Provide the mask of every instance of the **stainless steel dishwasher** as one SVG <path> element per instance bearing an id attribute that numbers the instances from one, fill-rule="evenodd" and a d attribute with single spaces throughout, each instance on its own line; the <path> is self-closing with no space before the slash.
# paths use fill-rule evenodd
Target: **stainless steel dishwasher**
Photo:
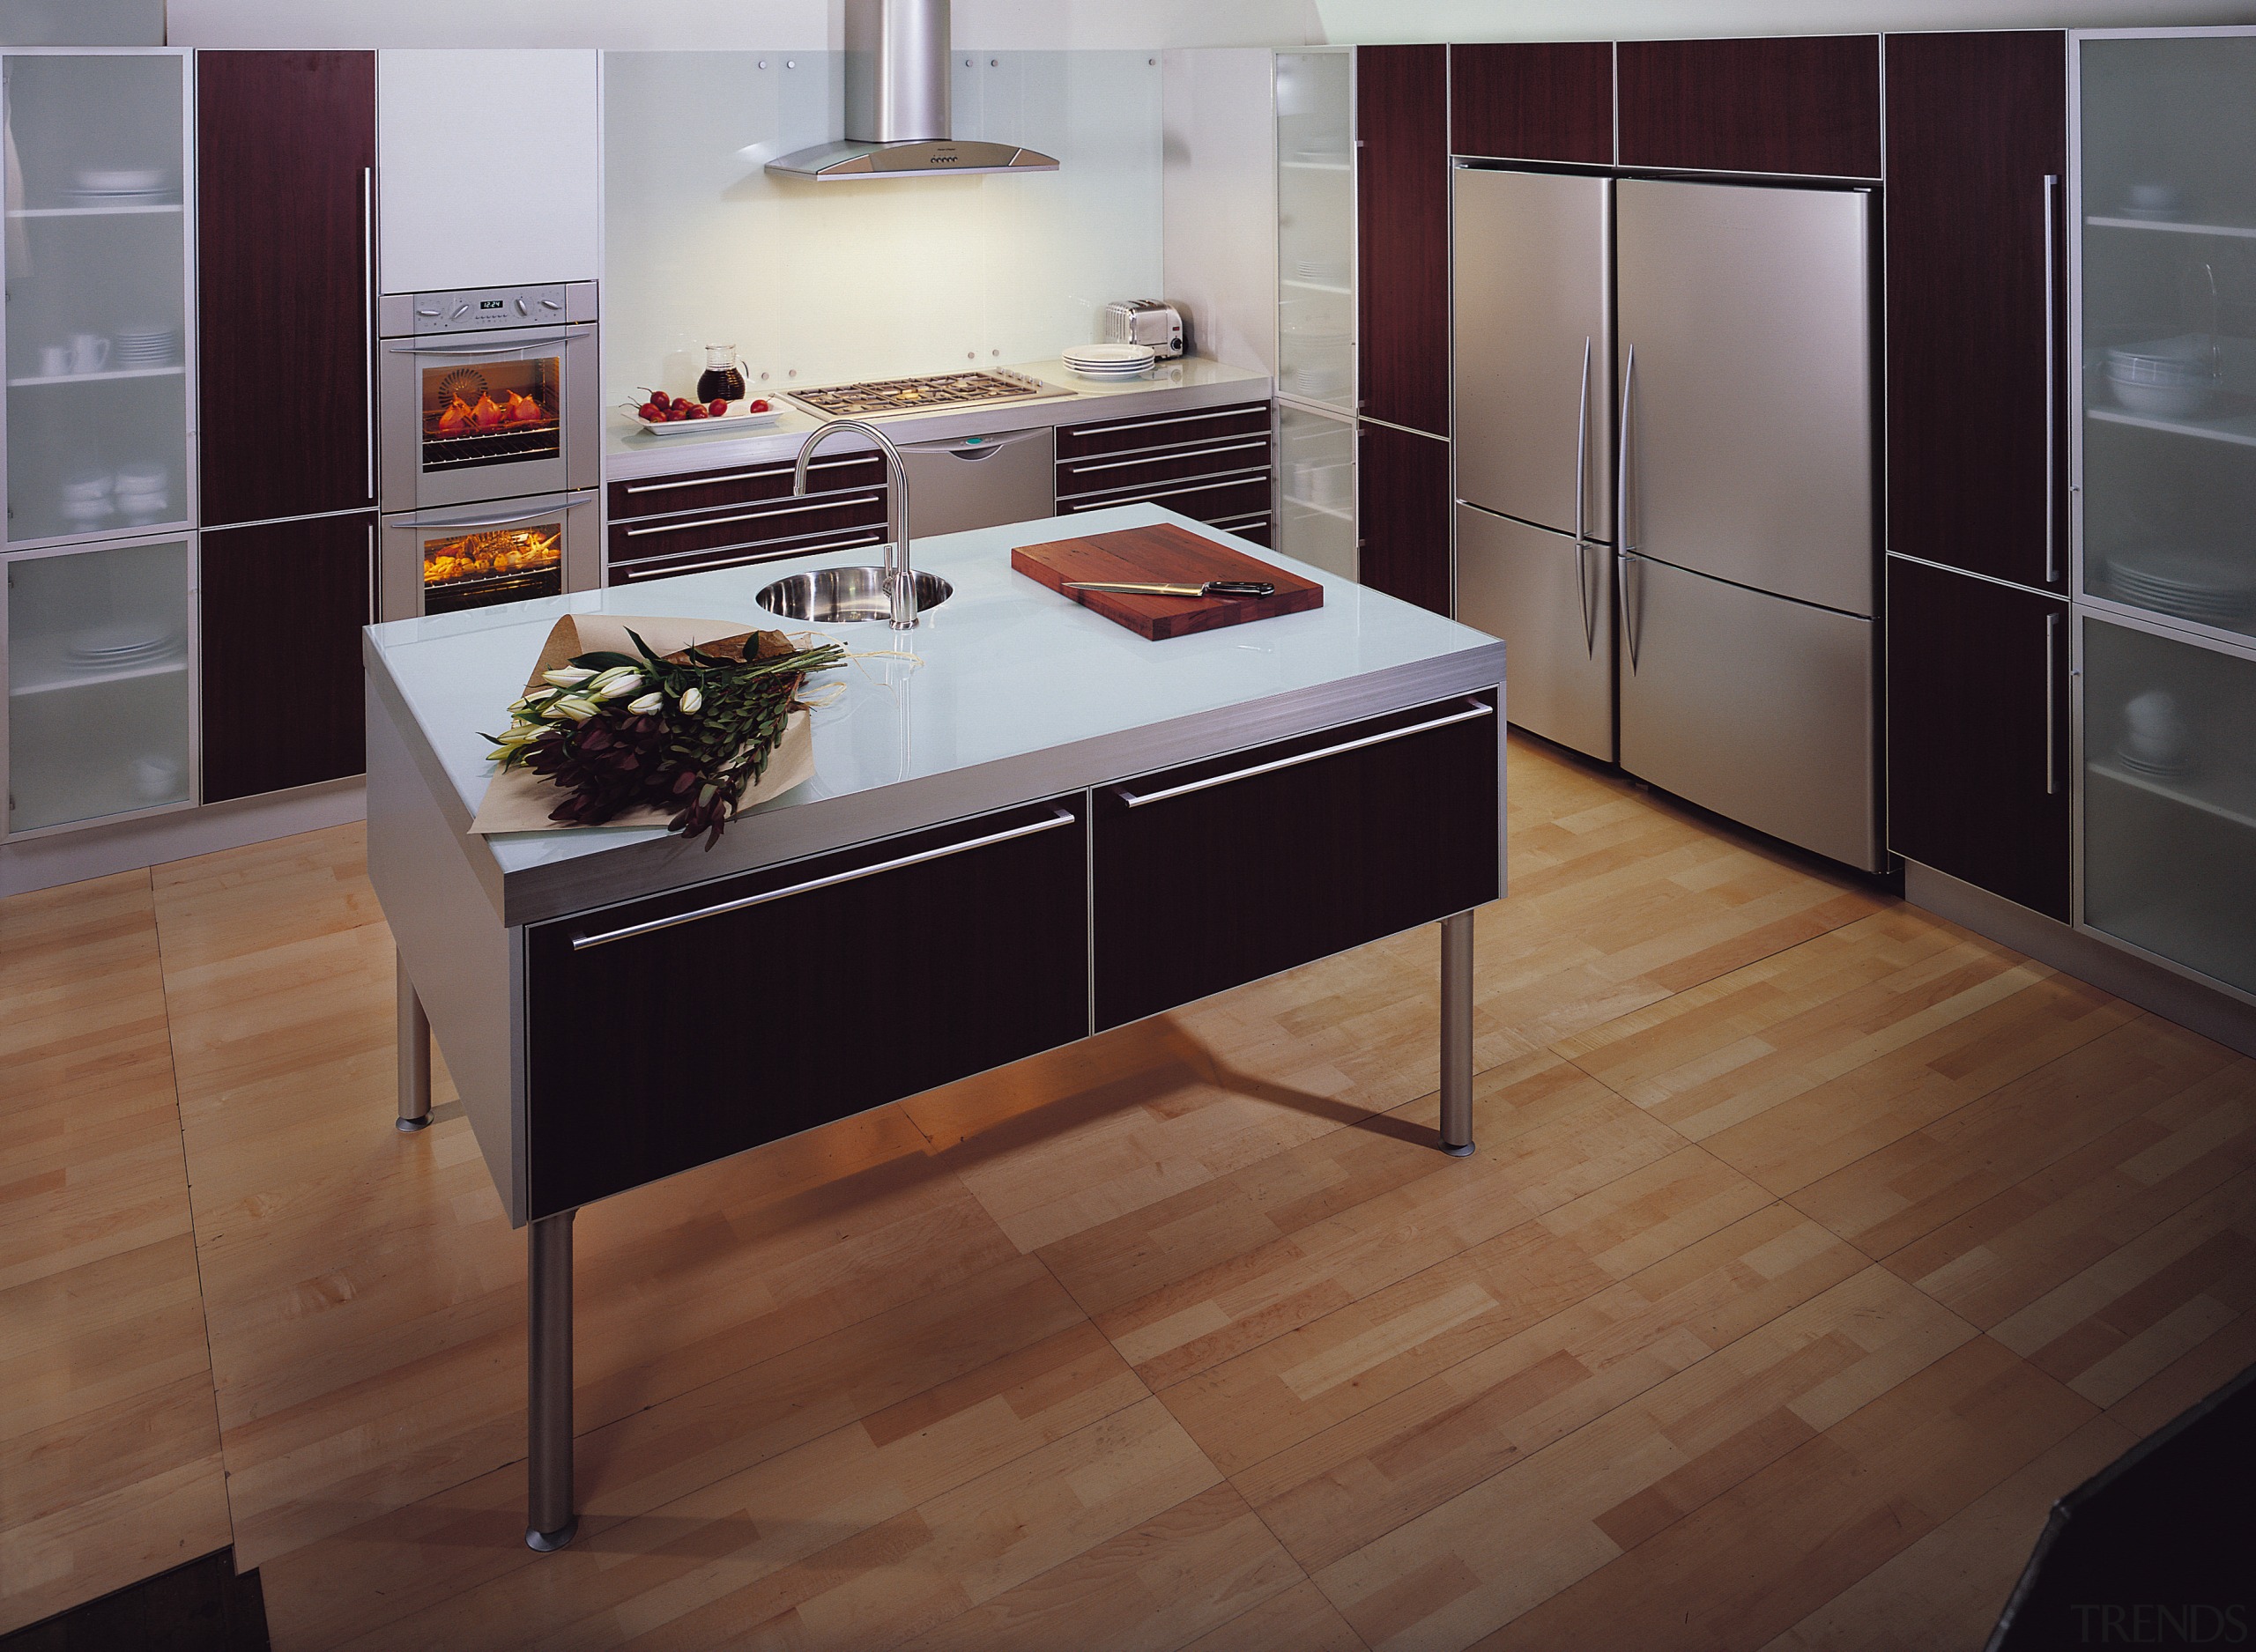
<path id="1" fill-rule="evenodd" d="M 1054 512 L 1053 431 L 1046 426 L 899 445 L 907 472 L 913 520 L 911 531 L 920 537 L 1050 516 Z"/>

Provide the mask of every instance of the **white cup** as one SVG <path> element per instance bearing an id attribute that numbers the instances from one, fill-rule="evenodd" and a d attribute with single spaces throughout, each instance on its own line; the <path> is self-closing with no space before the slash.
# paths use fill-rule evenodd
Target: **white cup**
<path id="1" fill-rule="evenodd" d="M 2178 711 L 2174 695 L 2163 689 L 2150 689 L 2131 699 L 2124 707 L 2127 730 L 2126 746 L 2134 756 L 2161 767 L 2181 763 L 2190 753 L 2193 736 L 2190 726 Z"/>
<path id="2" fill-rule="evenodd" d="M 132 787 L 137 796 L 145 801 L 154 802 L 169 801 L 180 794 L 182 765 L 175 759 L 160 756 L 145 756 L 135 759 L 132 767 Z"/>
<path id="3" fill-rule="evenodd" d="M 111 340 L 106 336 L 83 332 L 72 334 L 70 343 L 70 371 L 79 374 L 100 373 L 107 366 L 110 358 Z"/>
<path id="4" fill-rule="evenodd" d="M 73 371 L 71 349 L 68 345 L 60 344 L 42 347 L 39 357 L 41 375 L 50 378 L 66 375 Z"/>

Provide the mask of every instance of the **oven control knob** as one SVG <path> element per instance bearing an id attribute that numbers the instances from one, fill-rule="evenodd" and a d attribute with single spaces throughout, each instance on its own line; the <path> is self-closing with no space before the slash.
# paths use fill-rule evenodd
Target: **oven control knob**
<path id="1" fill-rule="evenodd" d="M 564 307 L 560 300 L 551 299 L 544 299 L 542 302 L 543 307 L 549 310 L 561 310 Z"/>
<path id="2" fill-rule="evenodd" d="M 471 307 L 471 302 L 464 301 L 453 310 L 448 319 L 451 321 L 460 319 L 470 313 Z"/>
<path id="3" fill-rule="evenodd" d="M 516 309 L 520 315 L 531 315 L 531 309 L 525 299 L 521 296 L 515 300 Z"/>
<path id="4" fill-rule="evenodd" d="M 440 316 L 441 311 L 437 308 L 424 308 L 419 307 L 416 313 L 419 317 L 435 319 Z"/>

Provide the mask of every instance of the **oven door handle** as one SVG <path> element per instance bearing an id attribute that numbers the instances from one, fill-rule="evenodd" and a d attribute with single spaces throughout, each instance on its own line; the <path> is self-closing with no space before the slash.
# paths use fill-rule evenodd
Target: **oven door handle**
<path id="1" fill-rule="evenodd" d="M 475 345 L 400 343 L 388 344 L 387 349 L 393 353 L 426 355 L 493 356 L 539 348 L 548 344 L 592 337 L 594 329 L 583 327 L 545 331 L 538 337 L 509 344 L 481 346 Z"/>
<path id="2" fill-rule="evenodd" d="M 506 515 L 472 519 L 444 519 L 435 516 L 412 515 L 388 519 L 390 525 L 412 529 L 469 530 L 499 527 L 563 514 L 578 507 L 577 502 L 566 499 L 556 503 Z"/>

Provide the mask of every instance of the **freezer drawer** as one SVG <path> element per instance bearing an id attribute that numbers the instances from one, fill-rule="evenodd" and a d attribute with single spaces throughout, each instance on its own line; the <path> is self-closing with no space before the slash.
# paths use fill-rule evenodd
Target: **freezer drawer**
<path id="1" fill-rule="evenodd" d="M 1806 848 L 1869 871 L 1881 870 L 1875 761 L 1874 628 L 1871 621 L 1715 581 L 1631 554 L 1616 558 L 1621 611 L 1620 762 L 1624 769 L 1708 809 Z M 1513 673 L 1514 712 L 1522 691 Z"/>
<path id="2" fill-rule="evenodd" d="M 1868 193 L 1623 179 L 1617 186 L 1618 325 L 1622 396 L 1620 500 L 1623 546 L 1687 569 L 1857 615 L 1875 612 L 1874 383 Z"/>
<path id="3" fill-rule="evenodd" d="M 1607 762 L 1614 759 L 1613 552 L 1601 544 L 1577 545 L 1572 537 L 1551 532 L 1464 504 L 1457 509 L 1457 619 L 1506 641 L 1511 723 Z"/>
<path id="4" fill-rule="evenodd" d="M 1613 180 L 1461 167 L 1455 176 L 1455 397 L 1458 498 L 1518 519 L 1605 541 L 1612 537 L 1613 327 Z"/>

